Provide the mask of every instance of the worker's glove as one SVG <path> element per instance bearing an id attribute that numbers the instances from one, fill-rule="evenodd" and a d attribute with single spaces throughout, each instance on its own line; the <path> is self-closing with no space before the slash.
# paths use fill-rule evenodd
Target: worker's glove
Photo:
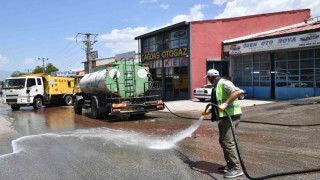
<path id="1" fill-rule="evenodd" d="M 210 114 L 210 111 L 208 110 L 203 110 L 202 113 L 202 115 L 206 115 Z"/>
<path id="2" fill-rule="evenodd" d="M 227 107 L 229 105 L 226 103 L 224 103 L 218 107 L 219 111 L 223 112 Z"/>

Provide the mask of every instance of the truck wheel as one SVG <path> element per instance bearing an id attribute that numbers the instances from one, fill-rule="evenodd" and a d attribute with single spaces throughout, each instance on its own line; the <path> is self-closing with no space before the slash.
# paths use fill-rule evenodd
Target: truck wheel
<path id="1" fill-rule="evenodd" d="M 19 110 L 20 108 L 20 106 L 18 105 L 11 105 L 12 110 Z"/>
<path id="2" fill-rule="evenodd" d="M 72 96 L 68 95 L 64 97 L 65 105 L 70 106 L 72 106 L 73 102 L 73 100 Z"/>
<path id="3" fill-rule="evenodd" d="M 81 114 L 82 113 L 82 109 L 83 99 L 78 100 L 76 99 L 75 98 L 74 108 L 74 112 L 77 114 Z"/>
<path id="4" fill-rule="evenodd" d="M 99 110 L 95 99 L 94 98 L 91 102 L 91 114 L 92 118 L 97 119 L 99 118 Z"/>
<path id="5" fill-rule="evenodd" d="M 42 99 L 40 98 L 42 97 L 36 97 L 34 100 L 33 105 L 34 109 L 40 109 L 42 107 L 43 103 Z"/>

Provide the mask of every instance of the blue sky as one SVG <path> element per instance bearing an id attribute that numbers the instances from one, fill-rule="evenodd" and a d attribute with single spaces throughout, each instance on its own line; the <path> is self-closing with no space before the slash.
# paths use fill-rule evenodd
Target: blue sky
<path id="1" fill-rule="evenodd" d="M 116 54 L 134 50 L 137 50 L 137 42 L 134 37 L 171 24 L 177 23 L 184 20 L 189 21 L 201 20 L 232 17 L 297 9 L 310 8 L 313 16 L 320 15 L 320 10 L 316 9 L 320 6 L 320 1 L 308 0 L 284 0 L 280 1 L 276 0 L 224 0 L 0 0 L 0 71 L 8 71 L 32 69 L 37 65 L 43 64 L 37 58 L 45 57 L 50 59 L 46 62 L 51 62 L 61 70 L 78 69 L 83 68 L 82 61 L 85 61 L 85 52 L 80 48 L 84 46 L 81 42 L 76 43 L 74 39 L 78 32 L 85 33 L 96 33 L 100 35 L 95 38 L 99 41 L 93 46 L 94 50 L 98 50 L 100 57 L 112 57 Z M 5 74 L 0 72 L 0 79 L 4 78 Z M 82 36 L 78 36 L 78 40 L 81 41 Z"/>

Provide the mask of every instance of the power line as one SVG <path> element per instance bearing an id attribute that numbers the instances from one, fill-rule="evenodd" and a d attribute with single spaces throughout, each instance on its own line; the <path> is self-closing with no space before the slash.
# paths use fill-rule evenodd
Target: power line
<path id="1" fill-rule="evenodd" d="M 84 35 L 86 36 L 86 40 L 84 41 L 83 41 L 87 48 L 86 49 L 86 54 L 88 65 L 88 67 L 89 65 L 88 70 L 89 68 L 88 73 L 91 73 L 92 65 L 91 48 L 92 45 L 98 41 L 94 39 L 98 36 L 98 34 L 86 33 L 78 33 L 76 37 L 76 39 L 79 34 Z M 95 37 L 94 37 L 92 42 L 90 39 L 90 38 L 93 34 Z"/>

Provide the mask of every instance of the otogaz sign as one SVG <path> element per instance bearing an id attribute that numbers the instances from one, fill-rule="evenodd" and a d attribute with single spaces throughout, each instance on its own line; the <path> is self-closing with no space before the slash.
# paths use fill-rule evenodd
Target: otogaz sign
<path id="1" fill-rule="evenodd" d="M 177 49 L 173 49 L 160 52 L 156 52 L 152 53 L 142 54 L 142 58 L 141 56 L 142 61 L 146 61 L 158 59 L 162 59 L 175 57 L 182 56 L 187 56 L 188 54 L 188 48 L 179 48 Z"/>

